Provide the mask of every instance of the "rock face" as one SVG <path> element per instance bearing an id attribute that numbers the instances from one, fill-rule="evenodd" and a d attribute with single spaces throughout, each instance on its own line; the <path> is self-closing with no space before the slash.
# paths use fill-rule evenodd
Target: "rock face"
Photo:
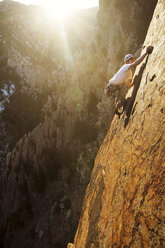
<path id="1" fill-rule="evenodd" d="M 165 35 L 164 29 L 165 17 L 165 1 L 159 0 L 143 46 L 142 54 L 144 53 L 146 45 L 154 45 L 153 53 L 145 60 L 145 66 L 141 64 L 136 70 L 135 75 L 136 85 L 139 84 L 139 88 L 134 97 L 134 104 L 130 102 L 130 96 L 134 93 L 131 91 L 128 96 L 128 103 L 126 111 L 120 119 L 114 118 L 106 137 L 97 155 L 90 182 L 87 189 L 77 232 L 75 237 L 74 244 L 76 248 L 83 247 L 89 248 L 122 247 L 165 247 L 164 226 L 165 226 L 164 217 L 164 208 L 165 204 L 164 193 L 165 182 L 164 178 L 165 154 L 165 115 L 164 101 L 165 87 L 165 73 L 164 69 L 165 47 L 164 39 Z"/>

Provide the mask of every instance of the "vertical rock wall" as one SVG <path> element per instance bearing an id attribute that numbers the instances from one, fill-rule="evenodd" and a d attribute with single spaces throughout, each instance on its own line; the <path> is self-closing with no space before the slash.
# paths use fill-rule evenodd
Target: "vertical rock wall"
<path id="1" fill-rule="evenodd" d="M 143 46 L 143 54 L 147 45 L 154 45 L 154 51 L 145 61 L 146 65 L 142 64 L 137 68 L 135 73 L 142 81 L 135 83 L 140 85 L 132 106 L 132 110 L 128 121 L 125 113 L 119 120 L 117 117 L 113 119 L 110 129 L 97 155 L 90 183 L 87 189 L 78 229 L 75 237 L 74 244 L 76 248 L 84 248 L 137 247 L 155 247 L 163 248 L 165 245 L 164 228 L 165 224 L 164 219 L 164 211 L 165 201 L 164 196 L 165 182 L 164 178 L 165 168 L 165 109 L 164 104 L 165 86 L 164 82 L 165 74 L 164 68 L 165 60 L 165 44 L 164 40 L 165 34 L 164 30 L 165 18 L 165 1 L 159 0 Z M 132 92 L 130 91 L 128 97 L 131 97 Z"/>

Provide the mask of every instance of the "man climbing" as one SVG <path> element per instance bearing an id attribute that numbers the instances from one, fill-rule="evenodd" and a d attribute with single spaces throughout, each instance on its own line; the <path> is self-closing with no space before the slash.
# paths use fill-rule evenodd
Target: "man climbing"
<path id="1" fill-rule="evenodd" d="M 153 48 L 152 46 L 148 46 L 146 49 L 146 52 L 135 61 L 135 59 L 133 55 L 132 54 L 128 54 L 124 57 L 124 61 L 125 63 L 113 77 L 113 78 L 110 79 L 105 89 L 105 95 L 107 96 L 111 96 L 115 98 L 115 114 L 119 115 L 120 118 L 120 114 L 118 110 L 118 109 L 124 105 L 126 100 L 123 92 L 121 86 L 122 85 L 125 83 L 125 85 L 129 88 L 133 86 L 132 79 L 132 69 L 139 65 L 147 55 L 152 53 Z"/>

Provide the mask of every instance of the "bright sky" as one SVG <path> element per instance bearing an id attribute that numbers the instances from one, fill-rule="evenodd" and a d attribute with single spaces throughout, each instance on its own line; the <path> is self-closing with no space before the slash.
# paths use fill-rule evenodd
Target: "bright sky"
<path id="1" fill-rule="evenodd" d="M 66 16 L 70 13 L 76 10 L 84 8 L 89 8 L 97 6 L 98 8 L 99 4 L 99 0 L 14 0 L 16 1 L 25 4 L 29 5 L 27 4 L 43 5 L 44 7 L 49 13 L 51 15 L 57 16 L 61 18 Z"/>
<path id="2" fill-rule="evenodd" d="M 67 6 L 73 6 L 74 4 L 75 8 L 89 8 L 94 6 L 98 6 L 99 4 L 99 0 L 15 0 L 13 1 L 21 2 L 25 4 L 43 4 L 47 3 L 46 4 L 50 3 L 51 4 L 53 3 L 54 5 L 58 5 L 60 1 L 63 6 L 67 3 Z"/>

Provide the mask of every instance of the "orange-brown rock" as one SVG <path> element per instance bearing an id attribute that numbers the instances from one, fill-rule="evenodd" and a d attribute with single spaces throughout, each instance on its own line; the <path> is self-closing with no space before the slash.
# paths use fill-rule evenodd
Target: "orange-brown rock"
<path id="1" fill-rule="evenodd" d="M 126 113 L 119 120 L 117 116 L 112 122 L 111 126 L 95 160 L 95 165 L 92 173 L 91 180 L 86 192 L 82 212 L 74 242 L 75 248 L 93 248 L 142 247 L 165 247 L 165 221 L 164 223 L 165 212 L 164 208 L 165 204 L 164 194 L 165 184 L 164 176 L 165 158 L 165 119 L 164 115 L 165 111 L 164 99 L 165 89 L 165 72 L 164 68 L 165 62 L 165 34 L 164 30 L 165 18 L 165 1 L 159 0 L 143 47 L 142 53 L 144 53 L 145 47 L 149 45 L 155 46 L 153 52 L 145 62 L 145 66 L 141 64 L 135 73 L 139 77 L 136 77 L 136 85 L 140 83 L 138 91 L 134 96 L 134 102 L 128 104 Z M 133 93 L 129 92 L 129 97 Z"/>

